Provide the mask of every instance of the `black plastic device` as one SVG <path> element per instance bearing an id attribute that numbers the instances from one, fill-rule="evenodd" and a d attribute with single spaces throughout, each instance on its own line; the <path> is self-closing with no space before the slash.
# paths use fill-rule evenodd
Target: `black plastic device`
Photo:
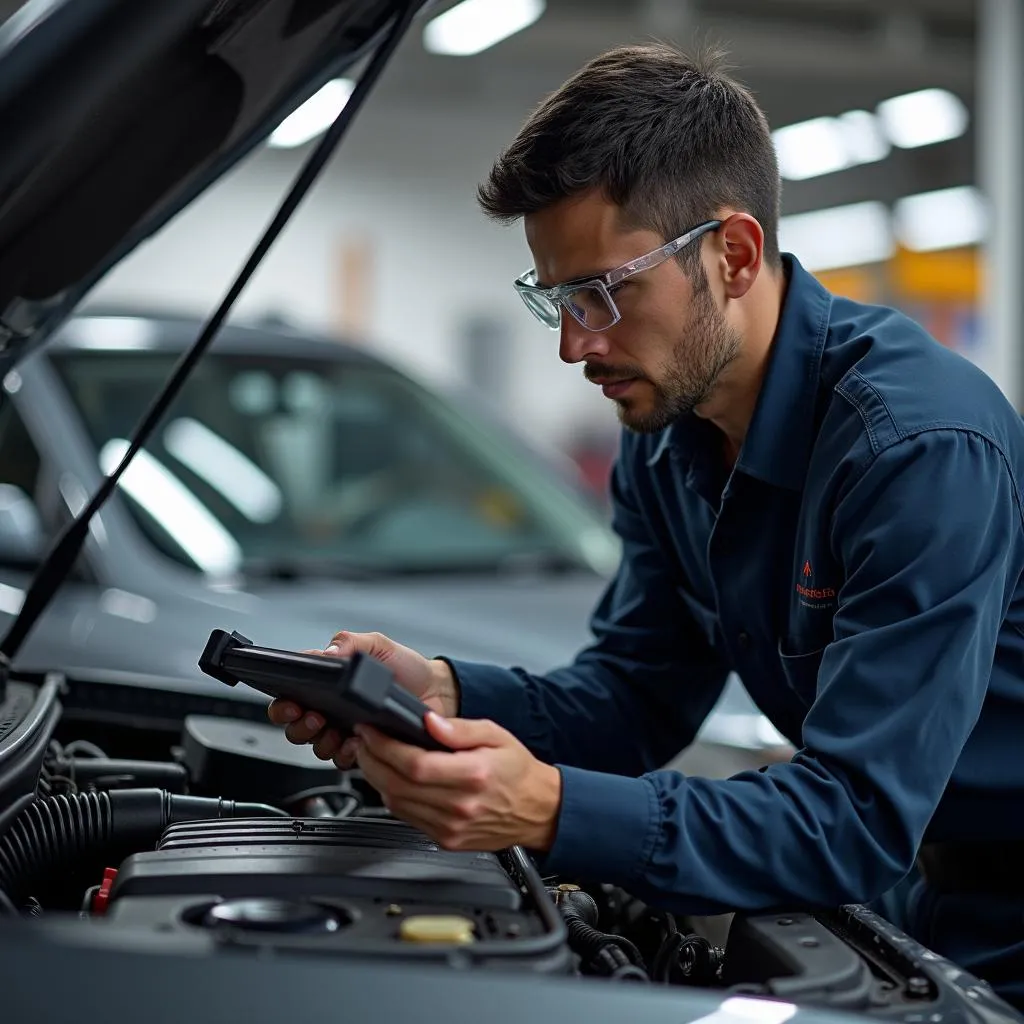
<path id="1" fill-rule="evenodd" d="M 199 662 L 200 670 L 231 687 L 240 682 L 272 697 L 292 700 L 306 710 L 320 712 L 331 726 L 348 736 L 356 724 L 368 724 L 399 740 L 429 750 L 448 750 L 427 731 L 424 719 L 429 708 L 397 683 L 386 667 L 376 660 L 358 653 L 346 659 L 257 647 L 239 633 L 216 629 L 211 633 Z"/>

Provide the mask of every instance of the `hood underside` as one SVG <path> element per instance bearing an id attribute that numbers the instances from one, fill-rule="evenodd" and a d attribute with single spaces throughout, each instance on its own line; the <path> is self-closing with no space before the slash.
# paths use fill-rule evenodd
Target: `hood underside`
<path id="1" fill-rule="evenodd" d="M 105 272 L 233 166 L 321 85 L 357 63 L 378 41 L 397 15 L 427 0 L 32 0 L 0 28 L 0 309 L 0 375 L 42 342 Z"/>

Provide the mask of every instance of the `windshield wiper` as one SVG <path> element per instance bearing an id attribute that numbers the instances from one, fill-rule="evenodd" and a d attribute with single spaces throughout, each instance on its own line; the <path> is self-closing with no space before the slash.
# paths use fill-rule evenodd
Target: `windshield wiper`
<path id="1" fill-rule="evenodd" d="M 297 176 L 284 200 L 215 312 L 210 318 L 192 347 L 182 357 L 169 380 L 147 410 L 120 463 L 102 483 L 89 502 L 57 538 L 29 588 L 17 617 L 0 643 L 0 701 L 5 698 L 7 681 L 13 661 L 31 630 L 47 607 L 79 555 L 94 517 L 113 492 L 120 478 L 177 396 L 196 364 L 217 334 L 235 303 L 263 259 L 319 175 L 397 47 L 420 6 L 419 0 L 407 0 L 403 9 L 396 13 L 391 28 L 358 81 L 348 102 L 321 140 Z"/>
<path id="2" fill-rule="evenodd" d="M 577 558 L 563 552 L 540 550 L 519 552 L 493 558 L 478 559 L 383 563 L 379 564 L 351 562 L 331 557 L 277 557 L 248 559 L 241 566 L 240 575 L 252 580 L 274 580 L 327 579 L 359 582 L 404 578 L 450 576 L 544 576 L 591 572 L 590 567 Z"/>
<path id="3" fill-rule="evenodd" d="M 251 580 L 270 580 L 287 581 L 305 579 L 334 579 L 348 581 L 373 580 L 395 574 L 388 569 L 337 560 L 332 558 L 302 558 L 285 556 L 269 558 L 254 558 L 245 560 L 238 571 L 242 576 Z"/>

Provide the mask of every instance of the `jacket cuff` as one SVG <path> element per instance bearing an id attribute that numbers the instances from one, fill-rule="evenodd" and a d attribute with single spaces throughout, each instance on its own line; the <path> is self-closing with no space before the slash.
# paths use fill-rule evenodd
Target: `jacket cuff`
<path id="1" fill-rule="evenodd" d="M 454 675 L 459 697 L 458 717 L 469 719 L 491 719 L 528 745 L 538 738 L 538 724 L 533 718 L 525 682 L 515 671 L 487 664 L 444 658 L 439 658 L 448 665 Z"/>
<path id="2" fill-rule="evenodd" d="M 562 778 L 562 796 L 554 844 L 543 858 L 544 873 L 578 877 L 583 880 L 605 882 L 625 887 L 642 875 L 651 856 L 659 829 L 659 803 L 654 783 L 646 777 L 633 778 L 558 765 Z"/>

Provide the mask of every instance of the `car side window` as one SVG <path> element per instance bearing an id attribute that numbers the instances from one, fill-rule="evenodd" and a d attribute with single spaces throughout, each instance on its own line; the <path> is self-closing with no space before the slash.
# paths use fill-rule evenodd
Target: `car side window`
<path id="1" fill-rule="evenodd" d="M 42 459 L 23 420 L 12 400 L 0 401 L 0 566 L 29 569 L 38 564 L 45 547 L 45 532 L 36 501 L 41 472 Z"/>

